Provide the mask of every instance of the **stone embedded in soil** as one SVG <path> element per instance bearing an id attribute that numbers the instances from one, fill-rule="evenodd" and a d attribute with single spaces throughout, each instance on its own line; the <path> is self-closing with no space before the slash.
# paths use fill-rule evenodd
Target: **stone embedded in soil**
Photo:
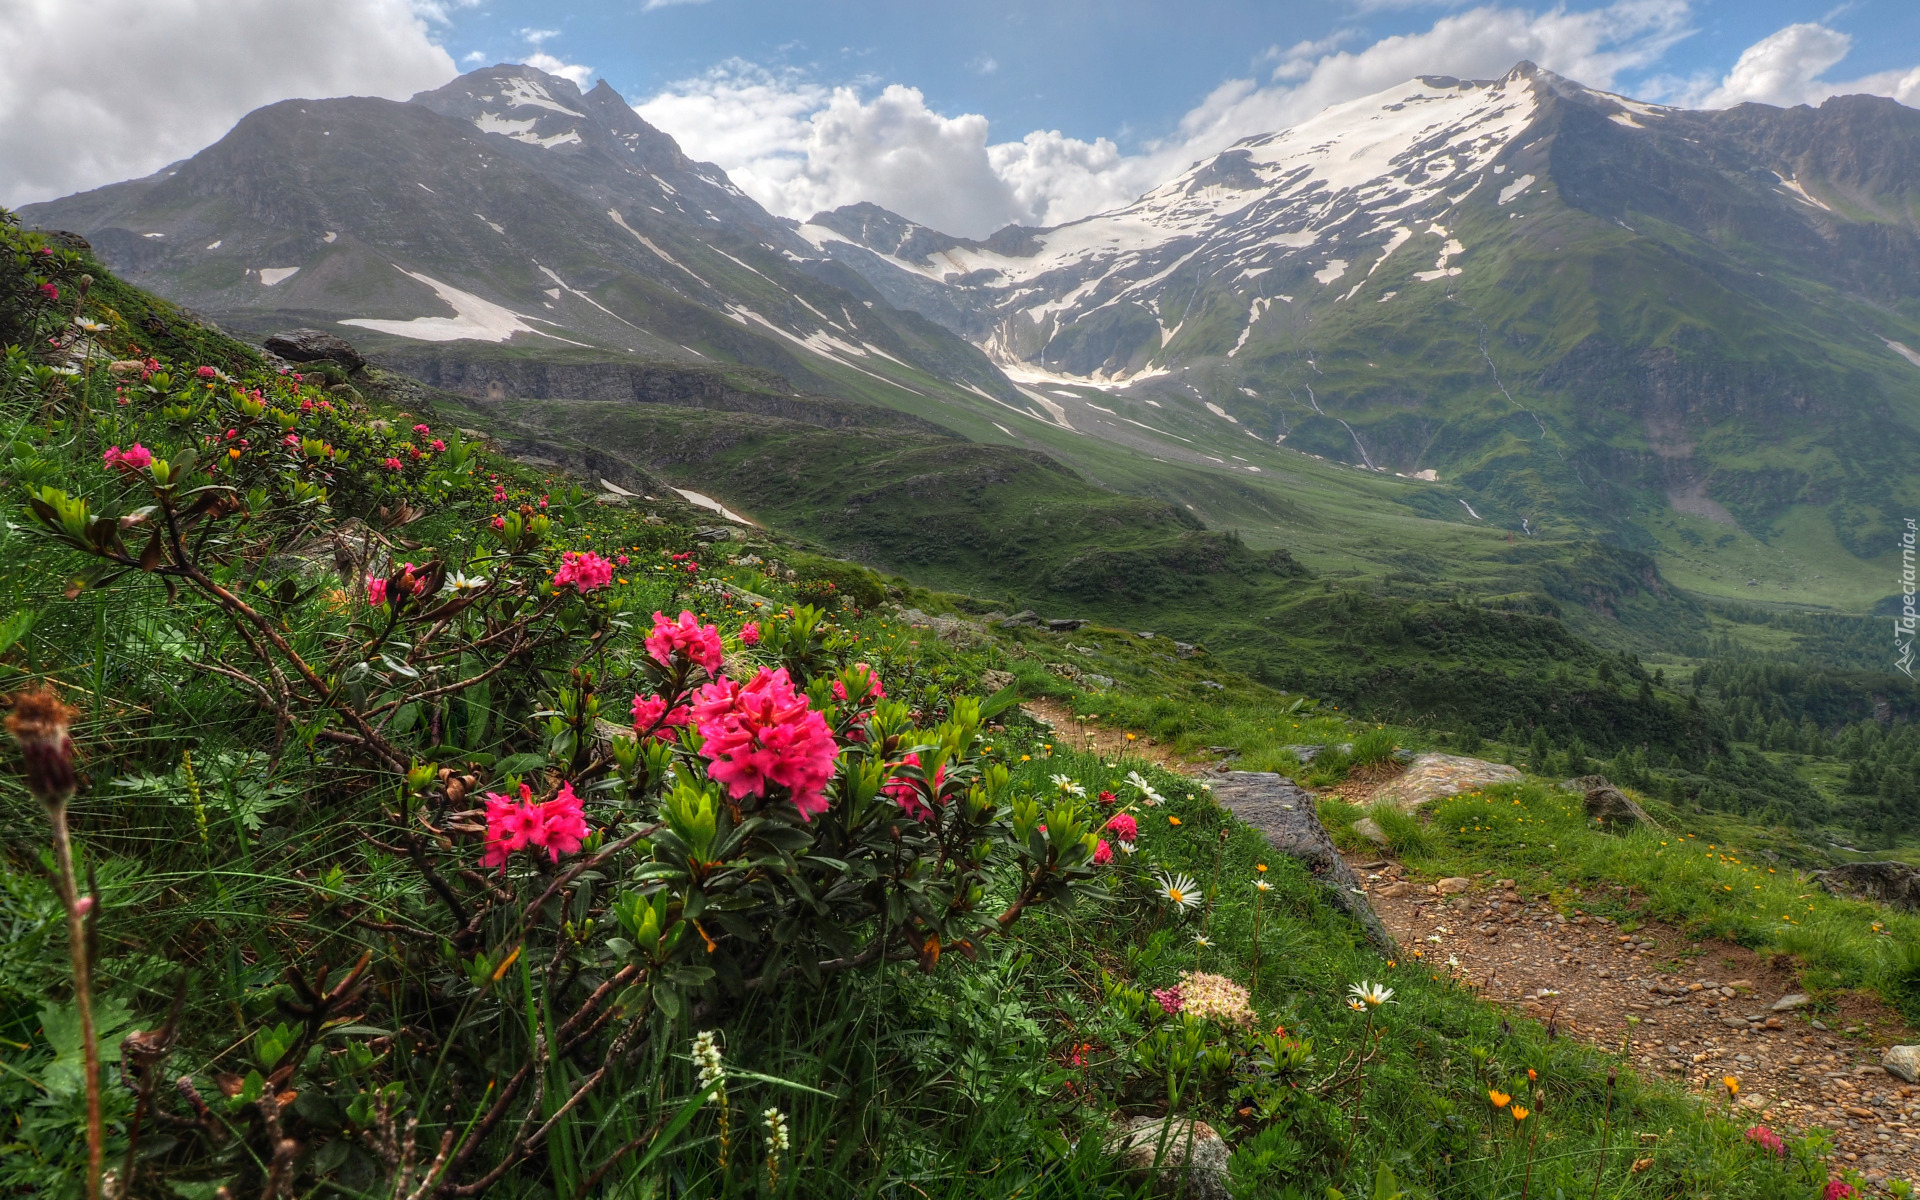
<path id="1" fill-rule="evenodd" d="M 1371 818 L 1363 818 L 1354 822 L 1351 827 L 1356 834 L 1379 846 L 1386 847 L 1390 845 L 1390 839 L 1380 825 Z"/>
<path id="2" fill-rule="evenodd" d="M 1409 811 L 1431 800 L 1454 795 L 1493 784 L 1519 781 L 1524 777 L 1520 771 L 1510 766 L 1467 757 L 1430 753 L 1417 756 L 1404 773 L 1375 790 L 1369 800 L 1373 803 L 1390 803 L 1404 811 Z"/>
<path id="3" fill-rule="evenodd" d="M 1886 1071 L 1909 1083 L 1920 1082 L 1920 1045 L 1896 1045 L 1886 1050 L 1882 1057 L 1882 1065 Z"/>
<path id="4" fill-rule="evenodd" d="M 1260 832 L 1276 850 L 1300 861 L 1329 892 L 1334 901 L 1363 925 L 1371 942 L 1384 953 L 1395 954 L 1395 944 L 1373 910 L 1351 866 L 1341 856 L 1318 817 L 1315 797 L 1283 776 L 1271 773 L 1232 771 L 1215 776 L 1213 798 L 1247 824 Z"/>

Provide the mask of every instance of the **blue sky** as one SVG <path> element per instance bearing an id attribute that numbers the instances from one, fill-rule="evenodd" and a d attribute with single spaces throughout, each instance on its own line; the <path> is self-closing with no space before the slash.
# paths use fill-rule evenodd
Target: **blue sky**
<path id="1" fill-rule="evenodd" d="M 70 20 L 71 0 L 18 0 L 0 9 L 0 204 L 19 204 L 146 174 L 213 143 L 250 110 L 283 98 L 370 95 L 402 100 L 478 65 L 520 60 L 589 85 L 601 76 L 696 158 L 717 163 L 772 212 L 795 217 L 866 199 L 951 233 L 980 236 L 1007 223 L 1054 224 L 1120 205 L 1237 139 L 1286 127 L 1330 105 L 1391 88 L 1418 74 L 1493 77 L 1524 57 L 1592 86 L 1686 106 L 1817 103 L 1836 92 L 1869 91 L 1920 107 L 1920 0 L 1099 0 L 573 0 L 89 0 L 90 20 Z M 74 61 L 140 62 L 139 71 L 74 72 Z"/>
<path id="2" fill-rule="evenodd" d="M 635 0 L 565 4 L 492 0 L 476 8 L 451 8 L 443 43 L 461 62 L 521 59 L 531 48 L 521 30 L 557 30 L 537 48 L 562 59 L 589 65 L 629 98 L 640 100 L 729 59 L 802 70 L 821 83 L 906 84 L 920 89 L 936 111 L 982 113 L 997 130 L 1057 129 L 1083 140 L 1105 135 L 1130 150 L 1148 138 L 1164 136 L 1218 84 L 1271 66 L 1268 50 L 1344 36 L 1339 48 L 1355 51 L 1388 36 L 1418 33 L 1470 5 L 1277 0 L 988 0 L 972 3 L 901 3 L 896 0 L 839 0 L 825 4 L 781 0 L 712 0 L 647 7 Z M 1725 75 L 1746 49 L 1789 24 L 1815 22 L 1855 38 L 1839 75 L 1851 79 L 1920 62 L 1920 4 L 1912 0 L 1863 0 L 1849 4 L 1800 0 L 1698 0 L 1689 6 L 1691 32 L 1647 68 L 1628 70 L 1613 84 L 1631 93 L 1651 78 Z M 1575 2 L 1566 7 L 1576 13 L 1608 6 Z M 1549 5 L 1506 5 L 1539 11 Z"/>

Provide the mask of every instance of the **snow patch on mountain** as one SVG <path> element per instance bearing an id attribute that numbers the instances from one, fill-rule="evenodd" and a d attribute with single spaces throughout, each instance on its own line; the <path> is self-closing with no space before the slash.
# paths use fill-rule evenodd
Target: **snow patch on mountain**
<path id="1" fill-rule="evenodd" d="M 432 289 L 438 298 L 456 311 L 453 317 L 421 317 L 405 320 L 362 318 L 343 319 L 339 323 L 416 340 L 438 342 L 461 340 L 505 342 L 516 333 L 525 332 L 576 345 L 580 344 L 535 328 L 526 322 L 539 318 L 531 318 L 420 273 L 401 269 L 403 273 Z"/>

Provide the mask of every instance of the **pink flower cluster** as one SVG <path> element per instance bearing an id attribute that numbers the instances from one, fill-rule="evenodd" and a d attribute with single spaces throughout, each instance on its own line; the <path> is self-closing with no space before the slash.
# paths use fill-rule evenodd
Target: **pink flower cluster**
<path id="1" fill-rule="evenodd" d="M 59 295 L 59 291 L 56 285 L 50 282 L 40 284 L 37 290 L 42 297 L 50 301 L 54 301 L 58 299 Z"/>
<path id="2" fill-rule="evenodd" d="M 1109 865 L 1113 860 L 1113 849 L 1106 839 L 1098 839 L 1092 860 L 1097 865 Z"/>
<path id="3" fill-rule="evenodd" d="M 1164 1013 L 1168 1015 L 1178 1014 L 1184 1006 L 1185 1000 L 1181 987 L 1176 985 L 1166 989 L 1155 989 L 1152 993 L 1153 998 L 1159 1005 Z"/>
<path id="4" fill-rule="evenodd" d="M 644 641 L 648 654 L 662 666 L 672 666 L 672 657 L 676 652 L 705 669 L 709 675 L 717 676 L 723 661 L 724 650 L 717 627 L 711 625 L 701 626 L 690 611 L 683 610 L 677 621 L 671 621 L 658 611 L 653 614 L 654 628 Z"/>
<path id="5" fill-rule="evenodd" d="M 1749 1128 L 1745 1132 L 1746 1139 L 1773 1156 L 1784 1157 L 1787 1153 L 1784 1141 L 1779 1135 L 1762 1123 Z"/>
<path id="6" fill-rule="evenodd" d="M 855 664 L 854 670 L 863 672 L 868 682 L 866 697 L 874 699 L 885 698 L 886 694 L 877 673 L 869 664 L 863 662 Z M 839 680 L 834 680 L 831 690 L 834 699 L 845 702 L 850 694 L 845 684 Z"/>
<path id="7" fill-rule="evenodd" d="M 1856 1193 L 1854 1188 L 1841 1179 L 1836 1178 L 1830 1180 L 1822 1192 L 1822 1200 L 1852 1200 Z"/>
<path id="8" fill-rule="evenodd" d="M 611 584 L 613 577 L 613 565 L 592 551 L 582 552 L 570 552 L 563 553 L 563 564 L 552 579 L 556 588 L 572 585 L 582 594 Z"/>
<path id="9" fill-rule="evenodd" d="M 201 365 L 195 369 L 196 376 L 202 379 L 210 379 L 215 378 L 217 373 L 215 368 L 209 365 Z"/>
<path id="10" fill-rule="evenodd" d="M 415 564 L 407 562 L 402 567 L 397 583 L 400 589 L 417 597 L 425 591 L 428 581 L 423 577 L 416 577 L 413 573 L 416 569 Z M 376 607 L 387 602 L 389 598 L 389 578 L 369 575 L 366 580 L 368 604 Z"/>
<path id="11" fill-rule="evenodd" d="M 484 797 L 487 826 L 483 866 L 504 868 L 511 854 L 531 846 L 546 849 L 555 863 L 561 855 L 577 853 L 590 830 L 585 820 L 582 802 L 574 793 L 570 783 L 563 783 L 557 797 L 542 803 L 533 803 L 530 789 L 525 783 L 520 786 L 518 800 L 493 792 Z"/>
<path id="12" fill-rule="evenodd" d="M 105 465 L 130 473 L 147 469 L 153 461 L 153 456 L 147 448 L 136 441 L 128 450 L 123 450 L 116 445 L 109 448 L 102 456 Z"/>
<path id="13" fill-rule="evenodd" d="M 404 470 L 404 464 L 396 457 L 389 456 L 385 459 L 383 464 L 388 470 L 398 472 Z"/>
<path id="14" fill-rule="evenodd" d="M 920 783 L 910 779 L 897 777 L 882 788 L 883 793 L 892 798 L 899 807 L 917 820 L 925 821 L 933 814 L 922 798 Z M 936 773 L 931 785 L 936 792 L 944 784 L 946 769 L 943 764 Z M 901 765 L 918 767 L 922 765 L 918 754 L 910 753 L 903 758 Z"/>
<path id="15" fill-rule="evenodd" d="M 750 647 L 757 645 L 761 639 L 761 631 L 758 623 L 749 621 L 742 626 L 739 633 L 739 637 L 743 646 Z"/>
<path id="16" fill-rule="evenodd" d="M 1138 829 L 1136 820 L 1132 815 L 1123 812 L 1116 814 L 1107 821 L 1105 828 L 1111 831 L 1121 841 L 1132 842 L 1138 839 Z"/>
<path id="17" fill-rule="evenodd" d="M 664 741 L 673 738 L 673 727 L 687 726 L 691 718 L 691 708 L 684 704 L 669 711 L 668 702 L 659 695 L 643 696 L 635 695 L 631 708 L 633 727 L 637 735 L 646 736 L 650 731 L 654 738 Z"/>
<path id="18" fill-rule="evenodd" d="M 700 753 L 711 761 L 708 776 L 727 787 L 735 800 L 751 795 L 764 797 L 770 784 L 786 787 L 804 820 L 830 807 L 824 791 L 832 777 L 838 748 L 822 715 L 811 708 L 783 669 L 762 671 L 745 687 L 722 677 L 698 691 L 693 708 L 693 720 L 704 741 Z"/>

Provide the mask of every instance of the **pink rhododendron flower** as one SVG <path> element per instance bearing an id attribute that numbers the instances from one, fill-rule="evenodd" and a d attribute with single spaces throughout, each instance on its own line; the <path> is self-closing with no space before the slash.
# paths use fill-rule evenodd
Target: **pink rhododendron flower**
<path id="1" fill-rule="evenodd" d="M 673 727 L 686 726 L 691 718 L 691 708 L 684 704 L 669 711 L 666 700 L 657 694 L 648 696 L 635 695 L 631 708 L 633 727 L 638 735 L 647 735 L 651 730 L 651 735 L 658 740 L 670 740 L 673 736 Z"/>
<path id="2" fill-rule="evenodd" d="M 556 862 L 561 855 L 577 853 L 583 841 L 591 832 L 585 820 L 583 803 L 574 792 L 569 782 L 564 782 L 555 798 L 535 807 L 540 829 L 530 837 L 530 841 L 549 850 L 550 860 Z"/>
<path id="3" fill-rule="evenodd" d="M 150 451 L 137 441 L 128 449 L 123 451 L 116 444 L 102 455 L 105 465 L 130 473 L 147 469 L 154 459 Z"/>
<path id="4" fill-rule="evenodd" d="M 502 488 L 496 486 L 492 499 L 496 503 L 504 503 L 508 499 L 506 491 Z"/>
<path id="5" fill-rule="evenodd" d="M 387 578 L 369 575 L 366 580 L 366 592 L 369 605 L 376 607 L 385 603 L 387 599 Z"/>
<path id="6" fill-rule="evenodd" d="M 518 800 L 496 793 L 487 793 L 484 798 L 487 826 L 482 866 L 504 868 L 509 856 L 531 844 L 532 835 L 538 824 L 538 818 L 531 803 L 531 789 L 522 783 Z"/>
<path id="7" fill-rule="evenodd" d="M 202 365 L 197 367 L 195 373 L 197 377 L 204 379 L 210 379 L 215 377 L 217 373 L 215 369 L 209 365 Z"/>
<path id="8" fill-rule="evenodd" d="M 435 452 L 444 452 L 447 448 L 446 442 L 440 439 L 435 439 L 430 443 L 430 448 Z"/>
<path id="9" fill-rule="evenodd" d="M 1117 803 L 1118 798 L 1116 794 L 1110 791 L 1102 791 L 1098 793 L 1098 801 L 1104 805 L 1111 805 Z"/>
<path id="10" fill-rule="evenodd" d="M 384 461 L 384 466 L 389 470 L 398 472 L 403 470 L 404 466 L 399 458 L 389 456 Z"/>
<path id="11" fill-rule="evenodd" d="M 493 518 L 492 527 L 497 530 L 503 530 L 505 526 L 504 516 L 497 515 Z"/>
<path id="12" fill-rule="evenodd" d="M 1848 1184 L 1840 1179 L 1836 1178 L 1829 1181 L 1822 1193 L 1822 1200 L 1851 1200 L 1855 1195 L 1855 1190 Z"/>
<path id="13" fill-rule="evenodd" d="M 1113 851 L 1109 843 L 1104 839 L 1099 839 L 1091 860 L 1098 865 L 1107 865 L 1113 861 Z"/>
<path id="14" fill-rule="evenodd" d="M 766 795 L 769 783 L 786 787 L 804 820 L 830 807 L 823 790 L 832 777 L 838 748 L 821 714 L 811 709 L 784 669 L 762 671 L 745 687 L 723 677 L 701 689 L 693 706 L 693 720 L 704 741 L 700 753 L 711 761 L 708 776 L 728 788 L 734 799 Z"/>
<path id="15" fill-rule="evenodd" d="M 617 566 L 623 568 L 627 567 L 630 561 L 628 555 L 622 554 L 616 557 L 615 561 Z"/>
<path id="16" fill-rule="evenodd" d="M 1178 1014 L 1184 1006 L 1184 997 L 1180 985 L 1164 989 L 1157 989 L 1152 992 L 1152 996 L 1165 1014 L 1170 1015 Z"/>
<path id="17" fill-rule="evenodd" d="M 886 694 L 877 674 L 869 664 L 863 662 L 855 664 L 853 671 L 864 672 L 868 683 L 866 698 L 884 698 Z M 832 693 L 836 700 L 844 701 L 848 699 L 849 692 L 844 682 L 836 679 L 832 685 Z"/>
<path id="18" fill-rule="evenodd" d="M 1746 1129 L 1745 1138 L 1773 1156 L 1784 1157 L 1787 1153 L 1784 1140 L 1763 1123 Z"/>
<path id="19" fill-rule="evenodd" d="M 37 290 L 43 298 L 51 301 L 59 299 L 59 292 L 57 286 L 50 282 L 40 284 Z"/>
<path id="20" fill-rule="evenodd" d="M 314 408 L 314 402 L 310 399 L 301 399 L 299 406 L 300 411 L 305 412 L 311 412 Z"/>
<path id="21" fill-rule="evenodd" d="M 531 789 L 525 784 L 520 785 L 518 799 L 489 792 L 484 798 L 487 826 L 483 866 L 504 868 L 511 854 L 529 847 L 545 848 L 555 863 L 562 854 L 577 853 L 591 831 L 585 820 L 582 802 L 573 791 L 570 782 L 562 784 L 559 794 L 552 800 L 537 804 L 532 802 Z"/>
<path id="22" fill-rule="evenodd" d="M 424 436 L 430 434 L 430 428 L 425 424 L 417 424 L 411 428 L 414 433 Z"/>
<path id="23" fill-rule="evenodd" d="M 700 626 L 691 611 L 683 610 L 677 621 L 669 621 L 659 610 L 653 614 L 654 629 L 645 639 L 645 646 L 651 657 L 663 666 L 671 666 L 672 655 L 678 651 L 707 671 L 709 675 L 718 676 L 725 652 L 716 626 Z"/>
<path id="24" fill-rule="evenodd" d="M 921 785 L 914 780 L 897 777 L 882 788 L 883 793 L 893 799 L 898 806 L 915 819 L 925 821 L 933 814 L 922 798 Z M 931 786 L 936 792 L 944 783 L 946 769 L 944 764 L 936 773 Z M 901 765 L 918 767 L 922 765 L 918 754 L 909 753 L 903 759 Z"/>
<path id="25" fill-rule="evenodd" d="M 757 645 L 761 638 L 761 631 L 757 622 L 747 622 L 741 627 L 739 636 L 742 644 L 749 647 Z"/>
<path id="26" fill-rule="evenodd" d="M 557 588 L 572 585 L 582 594 L 609 585 L 612 581 L 612 564 L 591 551 L 583 552 L 570 552 L 563 553 L 563 562 L 552 581 Z"/>
<path id="27" fill-rule="evenodd" d="M 1120 841 L 1131 842 L 1137 840 L 1138 832 L 1137 822 L 1132 815 L 1125 813 L 1116 813 L 1106 824 L 1105 828 L 1112 831 Z"/>

